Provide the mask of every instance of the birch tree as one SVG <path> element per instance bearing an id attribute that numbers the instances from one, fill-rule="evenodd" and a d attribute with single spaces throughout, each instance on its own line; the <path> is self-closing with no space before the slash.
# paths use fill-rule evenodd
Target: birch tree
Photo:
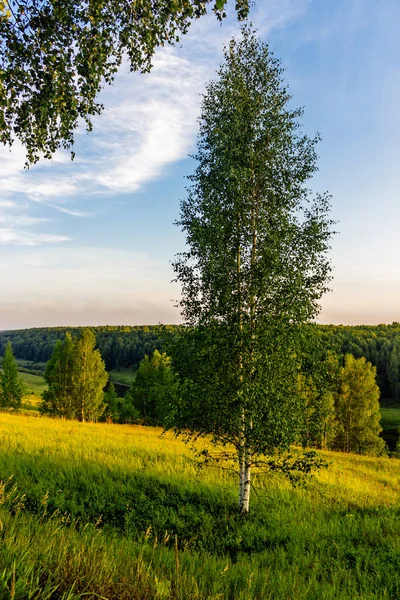
<path id="1" fill-rule="evenodd" d="M 266 465 L 300 436 L 303 403 L 296 389 L 306 322 L 317 316 L 320 296 L 326 291 L 330 275 L 330 263 L 326 256 L 331 235 L 328 195 L 319 195 L 313 199 L 306 185 L 316 170 L 316 145 L 318 137 L 310 138 L 303 134 L 299 122 L 303 110 L 293 108 L 279 62 L 249 28 L 243 27 L 241 39 L 230 42 L 216 80 L 209 83 L 203 99 L 199 124 L 197 163 L 186 198 L 182 201 L 178 224 L 186 234 L 187 250 L 176 257 L 174 269 L 182 289 L 181 310 L 187 328 L 177 344 L 169 350 L 182 381 L 181 395 L 172 418 L 176 429 L 191 436 L 211 435 L 214 442 L 234 449 L 239 485 L 239 509 L 244 515 L 249 511 L 251 475 L 254 466 Z"/>
<path id="2" fill-rule="evenodd" d="M 69 419 L 77 419 L 81 421 L 96 421 L 102 414 L 105 408 L 103 391 L 108 379 L 108 375 L 99 350 L 95 349 L 96 341 L 94 333 L 88 329 L 84 329 L 79 338 L 75 339 L 67 332 L 64 341 L 59 340 L 56 344 L 53 354 L 46 366 L 45 379 L 49 387 L 42 395 L 43 400 L 40 409 L 42 413 Z"/>

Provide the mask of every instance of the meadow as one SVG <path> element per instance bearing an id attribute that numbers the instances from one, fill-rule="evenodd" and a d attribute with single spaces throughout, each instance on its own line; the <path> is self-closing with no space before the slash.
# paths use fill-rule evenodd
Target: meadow
<path id="1" fill-rule="evenodd" d="M 189 447 L 169 434 L 162 436 L 159 428 L 102 424 L 86 424 L 0 413 L 0 555 L 0 598 L 75 599 L 79 598 L 138 599 L 172 598 L 189 599 L 377 599 L 394 600 L 400 598 L 400 463 L 397 459 L 364 457 L 323 452 L 329 465 L 310 479 L 306 487 L 293 487 L 285 480 L 273 474 L 256 476 L 250 515 L 245 519 L 238 516 L 236 506 L 236 480 L 233 473 L 215 468 L 198 469 Z"/>
<path id="2" fill-rule="evenodd" d="M 111 381 L 125 385 L 131 386 L 136 379 L 137 375 L 137 370 L 133 370 L 132 368 L 120 368 L 122 369 L 117 369 L 109 371 L 109 374 Z"/>

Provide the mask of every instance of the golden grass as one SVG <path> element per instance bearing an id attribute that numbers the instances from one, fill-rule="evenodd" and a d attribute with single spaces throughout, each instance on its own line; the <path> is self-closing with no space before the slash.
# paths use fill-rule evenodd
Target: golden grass
<path id="1" fill-rule="evenodd" d="M 94 462 L 109 469 L 119 468 L 156 474 L 172 476 L 181 480 L 183 485 L 187 482 L 197 480 L 207 485 L 235 487 L 236 481 L 234 473 L 216 468 L 204 468 L 199 472 L 190 448 L 170 432 L 163 434 L 160 428 L 129 425 L 82 423 L 54 419 L 43 417 L 34 419 L 24 415 L 0 413 L 0 444 L 4 451 L 17 449 L 21 452 L 72 459 L 78 463 L 86 461 Z M 397 505 L 400 500 L 400 462 L 396 459 L 370 457 L 321 451 L 321 455 L 328 461 L 329 467 L 314 475 L 307 489 L 295 492 L 313 496 L 313 501 L 326 506 L 337 506 L 343 503 L 359 508 L 386 507 Z M 288 484 L 279 478 L 257 476 L 256 481 L 261 493 L 271 490 L 272 479 L 278 487 L 288 488 Z"/>

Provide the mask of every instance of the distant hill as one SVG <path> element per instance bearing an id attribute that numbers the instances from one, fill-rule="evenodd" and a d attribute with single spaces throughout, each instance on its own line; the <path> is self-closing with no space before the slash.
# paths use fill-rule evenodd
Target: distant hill
<path id="1" fill-rule="evenodd" d="M 151 356 L 155 349 L 161 350 L 162 346 L 162 334 L 166 332 L 173 332 L 178 326 L 144 326 L 104 326 L 90 327 L 96 334 L 97 345 L 105 362 L 108 371 L 116 369 L 131 368 L 137 367 L 146 354 Z M 46 363 L 52 355 L 55 344 L 59 339 L 63 340 L 67 331 L 76 337 L 83 327 L 52 327 L 50 328 L 38 328 L 4 331 L 0 332 L 0 356 L 4 354 L 5 348 L 8 341 L 12 341 L 13 351 L 17 359 L 34 363 Z"/>
<path id="2" fill-rule="evenodd" d="M 363 356 L 377 368 L 377 381 L 380 388 L 382 398 L 400 401 L 400 324 L 396 322 L 389 325 L 365 326 L 321 325 L 315 326 L 323 346 L 340 354 L 350 353 L 358 358 Z M 127 368 L 136 368 L 145 355 L 152 355 L 155 349 L 162 350 L 164 333 L 178 333 L 179 326 L 145 325 L 141 326 L 104 326 L 90 327 L 96 334 L 97 345 L 105 362 L 108 371 Z M 4 352 L 7 342 L 11 340 L 16 358 L 33 363 L 46 363 L 50 358 L 56 341 L 64 338 L 66 330 L 77 336 L 83 327 L 52 327 L 50 328 L 35 328 L 0 332 L 0 357 Z"/>

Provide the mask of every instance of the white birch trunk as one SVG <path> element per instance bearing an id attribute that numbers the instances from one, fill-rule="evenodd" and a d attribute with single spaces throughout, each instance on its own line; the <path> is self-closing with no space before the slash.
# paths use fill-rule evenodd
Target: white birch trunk
<path id="1" fill-rule="evenodd" d="M 238 499 L 239 509 L 240 511 L 242 506 L 244 483 L 245 477 L 245 433 L 244 429 L 245 425 L 244 414 L 242 410 L 239 438 L 238 460 L 239 464 L 239 495 Z"/>
<path id="2" fill-rule="evenodd" d="M 240 513 L 243 515 L 247 515 L 249 511 L 250 496 L 251 484 L 251 457 L 250 453 L 246 452 L 246 456 L 244 470 L 244 479 L 242 487 L 242 499 L 240 509 Z"/>

